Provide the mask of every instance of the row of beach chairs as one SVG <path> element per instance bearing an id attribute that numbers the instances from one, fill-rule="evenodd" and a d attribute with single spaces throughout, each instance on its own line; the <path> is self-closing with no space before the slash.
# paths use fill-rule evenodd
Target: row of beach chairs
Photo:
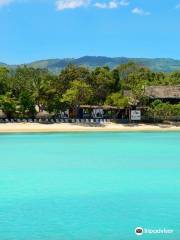
<path id="1" fill-rule="evenodd" d="M 101 124 L 107 123 L 112 121 L 112 119 L 67 119 L 69 118 L 62 119 L 58 118 L 44 119 L 9 119 L 5 118 L 7 119 L 0 119 L 0 123 L 74 123 L 79 124 L 77 123 L 92 124 L 94 123 Z"/>

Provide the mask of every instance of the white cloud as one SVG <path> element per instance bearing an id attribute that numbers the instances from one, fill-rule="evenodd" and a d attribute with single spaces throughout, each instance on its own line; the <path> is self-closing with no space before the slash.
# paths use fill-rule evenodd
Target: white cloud
<path id="1" fill-rule="evenodd" d="M 129 5 L 129 1 L 127 0 L 122 0 L 119 2 L 116 0 L 112 0 L 108 2 L 96 2 L 94 5 L 95 7 L 105 9 L 109 9 L 118 8 L 120 6 L 125 7 Z"/>
<path id="2" fill-rule="evenodd" d="M 56 7 L 58 11 L 61 11 L 65 9 L 73 9 L 81 7 L 84 7 L 88 5 L 89 4 L 89 0 L 57 0 L 56 3 Z"/>
<path id="3" fill-rule="evenodd" d="M 102 3 L 96 2 L 94 5 L 95 7 L 100 8 L 107 8 L 107 4 L 106 3 Z"/>
<path id="4" fill-rule="evenodd" d="M 151 14 L 151 13 L 140 8 L 137 7 L 131 10 L 133 11 L 130 11 L 134 14 L 141 15 L 142 16 L 146 16 Z"/>
<path id="5" fill-rule="evenodd" d="M 93 5 L 98 8 L 110 9 L 114 9 L 120 7 L 127 7 L 129 4 L 129 0 L 99 0 L 99 2 L 95 2 L 94 4 L 92 3 L 96 0 L 54 0 L 56 5 L 56 8 L 58 11 L 62 11 L 66 9 L 72 9 L 89 6 L 93 6 Z M 20 3 L 29 1 L 31 0 L 0 0 L 0 7 L 2 7 L 6 5 L 8 5 L 14 2 L 18 2 Z M 40 0 L 43 1 L 45 0 Z"/>
<path id="6" fill-rule="evenodd" d="M 94 5 L 95 7 L 105 9 L 111 9 L 119 7 L 118 6 L 118 2 L 117 2 L 113 0 L 112 1 L 105 3 L 96 2 Z"/>
<path id="7" fill-rule="evenodd" d="M 15 0 L 0 0 L 0 7 L 7 5 L 14 1 Z"/>
<path id="8" fill-rule="evenodd" d="M 131 3 L 127 0 L 121 0 L 119 3 L 120 6 L 127 6 Z"/>
<path id="9" fill-rule="evenodd" d="M 108 4 L 109 8 L 113 9 L 111 8 L 117 8 L 118 7 L 118 3 L 115 1 L 110 1 Z"/>
<path id="10" fill-rule="evenodd" d="M 176 9 L 180 9 L 180 4 L 177 4 L 176 7 Z"/>

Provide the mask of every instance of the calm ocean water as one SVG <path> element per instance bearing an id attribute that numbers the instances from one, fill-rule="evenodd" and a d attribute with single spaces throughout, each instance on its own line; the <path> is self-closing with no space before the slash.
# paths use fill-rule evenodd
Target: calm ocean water
<path id="1" fill-rule="evenodd" d="M 0 134 L 0 240 L 128 240 L 141 239 L 176 240 L 180 239 L 180 133 L 63 133 L 58 134 Z M 141 236 L 135 236 L 134 229 L 139 226 L 151 229 L 165 228 L 174 230 L 174 234 L 164 235 L 155 235 L 145 234 Z"/>

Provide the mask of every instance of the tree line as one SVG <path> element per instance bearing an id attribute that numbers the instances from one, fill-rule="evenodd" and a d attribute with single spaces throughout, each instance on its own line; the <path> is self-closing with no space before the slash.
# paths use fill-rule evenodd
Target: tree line
<path id="1" fill-rule="evenodd" d="M 147 68 L 130 62 L 112 69 L 106 66 L 93 69 L 81 66 L 69 65 L 57 75 L 54 74 L 45 69 L 37 69 L 25 66 L 22 66 L 15 69 L 10 69 L 3 67 L 0 68 L 0 109 L 9 117 L 31 117 L 35 116 L 37 112 L 45 110 L 51 113 L 56 114 L 69 108 L 73 108 L 76 109 L 80 104 L 101 105 L 108 105 L 120 107 L 127 107 L 136 103 L 148 106 L 149 108 L 149 113 L 156 114 L 161 112 L 160 108 L 165 108 L 163 104 L 167 107 L 169 103 L 156 102 L 154 103 L 149 103 L 144 94 L 143 88 L 148 85 L 180 85 L 180 72 L 173 72 L 169 73 L 159 72 L 154 72 Z M 129 97 L 123 95 L 124 90 L 131 90 L 133 96 Z M 175 108 L 176 113 L 179 113 L 179 104 Z M 173 105 L 169 109 L 173 110 Z"/>

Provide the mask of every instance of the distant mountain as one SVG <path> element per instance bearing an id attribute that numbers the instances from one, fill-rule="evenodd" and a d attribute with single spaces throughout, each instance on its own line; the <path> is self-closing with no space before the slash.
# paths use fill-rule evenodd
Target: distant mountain
<path id="1" fill-rule="evenodd" d="M 0 62 L 0 66 L 7 66 L 7 64 Z"/>
<path id="2" fill-rule="evenodd" d="M 133 61 L 143 66 L 149 67 L 151 70 L 156 71 L 162 71 L 167 72 L 176 71 L 180 71 L 180 60 L 177 60 L 169 58 L 153 58 L 155 59 L 147 58 L 135 58 L 117 57 L 113 58 L 107 57 L 97 56 L 85 56 L 80 58 L 74 59 L 76 58 L 55 59 L 51 59 L 36 61 L 25 65 L 30 66 L 36 68 L 45 68 L 52 72 L 57 73 L 67 66 L 67 65 L 71 63 L 80 66 L 86 66 L 92 68 L 94 68 L 98 66 L 108 66 L 112 68 L 116 67 L 117 65 L 124 64 L 130 61 Z M 17 67 L 17 65 L 7 65 L 4 63 L 0 63 L 1 66 Z"/>

